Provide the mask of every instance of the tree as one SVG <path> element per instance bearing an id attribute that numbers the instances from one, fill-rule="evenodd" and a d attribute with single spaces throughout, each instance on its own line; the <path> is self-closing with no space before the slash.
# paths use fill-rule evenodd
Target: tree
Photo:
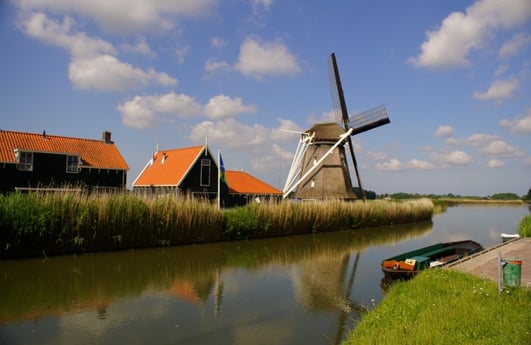
<path id="1" fill-rule="evenodd" d="M 520 199 L 520 197 L 514 193 L 499 193 L 491 196 L 492 199 L 497 200 L 515 200 Z"/>

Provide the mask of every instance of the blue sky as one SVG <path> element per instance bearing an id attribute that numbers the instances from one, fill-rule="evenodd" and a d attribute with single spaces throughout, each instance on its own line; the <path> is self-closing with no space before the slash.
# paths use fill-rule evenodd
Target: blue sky
<path id="1" fill-rule="evenodd" d="M 107 129 L 130 166 L 128 185 L 134 180 L 158 146 L 161 150 L 204 144 L 206 136 L 213 154 L 220 147 L 227 170 L 243 169 L 282 190 L 299 136 L 282 130 L 304 131 L 317 122 L 334 121 L 328 76 L 328 57 L 335 51 L 350 115 L 385 103 L 392 123 L 353 137 L 363 188 L 380 193 L 400 192 L 475 195 L 484 196 L 506 191 L 524 195 L 531 186 L 531 4 L 528 0 L 428 1 L 378 1 L 178 0 L 79 0 L 16 0 L 0 2 L 0 112 L 2 129 L 99 139 Z"/>

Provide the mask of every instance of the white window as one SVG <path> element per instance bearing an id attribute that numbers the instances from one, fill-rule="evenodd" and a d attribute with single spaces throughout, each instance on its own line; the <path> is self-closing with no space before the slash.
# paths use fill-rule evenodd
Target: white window
<path id="1" fill-rule="evenodd" d="M 66 172 L 69 173 L 78 173 L 79 171 L 79 156 L 75 156 L 67 155 Z"/>
<path id="2" fill-rule="evenodd" d="M 211 165 L 211 160 L 209 159 L 201 159 L 200 186 L 210 186 Z"/>
<path id="3" fill-rule="evenodd" d="M 33 152 L 15 151 L 16 156 L 17 168 L 18 170 L 23 171 L 32 171 L 33 169 Z"/>

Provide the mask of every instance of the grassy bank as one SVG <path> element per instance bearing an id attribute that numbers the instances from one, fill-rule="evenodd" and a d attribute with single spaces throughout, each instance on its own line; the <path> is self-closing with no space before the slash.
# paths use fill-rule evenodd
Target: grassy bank
<path id="1" fill-rule="evenodd" d="M 497 199 L 473 198 L 450 198 L 442 197 L 440 198 L 434 199 L 434 202 L 441 203 L 445 203 L 448 205 L 516 205 L 516 206 L 525 204 L 524 200 L 518 199 L 509 200 Z"/>
<path id="2" fill-rule="evenodd" d="M 527 215 L 520 221 L 519 228 L 519 235 L 523 237 L 531 237 L 531 215 Z"/>
<path id="3" fill-rule="evenodd" d="M 16 257 L 136 248 L 173 245 L 313 233 L 333 230 L 405 223 L 432 219 L 433 203 L 427 199 L 400 202 L 378 201 L 349 203 L 336 201 L 313 203 L 299 203 L 289 202 L 253 204 L 245 207 L 219 211 L 212 203 L 189 197 L 170 197 L 148 198 L 132 194 L 90 195 L 68 193 L 24 194 L 15 193 L 0 197 L 0 257 Z"/>
<path id="4" fill-rule="evenodd" d="M 349 336 L 345 344 L 457 344 L 529 344 L 531 339 L 529 324 L 531 317 L 531 290 L 524 288 L 511 288 L 498 295 L 496 282 L 480 279 L 460 272 L 448 270 L 427 270 L 409 282 L 399 282 L 392 286 L 387 295 L 379 306 L 365 315 L 362 321 Z"/>

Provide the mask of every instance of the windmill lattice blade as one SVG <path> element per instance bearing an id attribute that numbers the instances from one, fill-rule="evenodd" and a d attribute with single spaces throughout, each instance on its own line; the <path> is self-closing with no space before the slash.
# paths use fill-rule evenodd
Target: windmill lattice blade
<path id="1" fill-rule="evenodd" d="M 383 105 L 381 105 L 376 107 L 351 117 L 349 120 L 349 126 L 354 129 L 352 135 L 358 134 L 380 126 L 390 123 L 386 107 Z"/>
<path id="2" fill-rule="evenodd" d="M 341 124 L 347 131 L 348 127 L 348 115 L 341 82 L 335 56 L 335 53 L 332 53 L 329 59 L 329 78 L 332 101 L 333 105 L 333 109 L 336 119 L 337 123 Z"/>

